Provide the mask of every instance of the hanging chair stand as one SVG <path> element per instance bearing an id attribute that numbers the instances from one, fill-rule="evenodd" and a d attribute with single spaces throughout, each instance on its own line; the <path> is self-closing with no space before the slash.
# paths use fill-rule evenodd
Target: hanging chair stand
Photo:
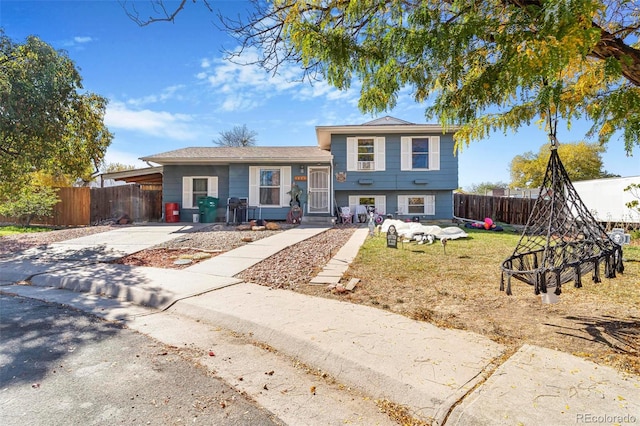
<path id="1" fill-rule="evenodd" d="M 591 272 L 593 281 L 600 282 L 600 270 L 603 263 L 605 277 L 614 278 L 617 272 L 622 273 L 624 269 L 622 258 L 622 247 L 613 241 L 585 206 L 571 182 L 557 152 L 556 139 L 551 135 L 551 153 L 544 180 L 522 235 L 512 255 L 501 264 L 502 273 L 500 290 L 512 295 L 511 282 L 512 277 L 533 286 L 536 295 L 552 289 L 556 295 L 561 295 L 561 285 L 573 281 L 576 288 L 582 287 L 582 277 Z"/>

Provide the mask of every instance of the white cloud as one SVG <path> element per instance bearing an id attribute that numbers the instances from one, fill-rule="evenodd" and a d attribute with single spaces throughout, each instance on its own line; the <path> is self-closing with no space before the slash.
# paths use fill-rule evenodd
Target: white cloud
<path id="1" fill-rule="evenodd" d="M 79 44 L 86 43 L 93 41 L 93 40 L 91 37 L 87 36 L 77 36 L 75 37 L 74 38 L 74 42 Z"/>
<path id="2" fill-rule="evenodd" d="M 207 82 L 216 95 L 222 95 L 220 100 L 219 109 L 223 111 L 245 111 L 264 105 L 270 99 L 276 96 L 283 95 L 297 100 L 304 101 L 323 99 L 330 101 L 353 102 L 355 92 L 351 90 L 342 92 L 322 81 L 311 85 L 307 82 L 302 81 L 302 71 L 297 65 L 285 63 L 280 65 L 277 74 L 271 74 L 254 63 L 259 58 L 254 50 L 248 50 L 234 62 L 224 60 L 219 58 L 201 60 L 202 71 L 197 74 L 197 78 Z"/>
<path id="3" fill-rule="evenodd" d="M 144 162 L 138 159 L 140 158 L 135 154 L 129 153 L 110 148 L 108 148 L 104 158 L 104 163 L 106 164 L 117 163 L 127 165 L 132 165 L 138 168 L 150 167 Z"/>
<path id="4" fill-rule="evenodd" d="M 142 107 L 142 106 L 174 99 L 182 99 L 178 92 L 186 86 L 182 85 L 175 85 L 164 88 L 159 94 L 154 94 L 145 96 L 141 98 L 134 98 L 127 100 L 127 104 L 138 107 Z"/>
<path id="5" fill-rule="evenodd" d="M 105 122 L 108 127 L 118 129 L 124 129 L 134 131 L 153 136 L 166 138 L 183 141 L 197 139 L 198 134 L 191 124 L 193 120 L 191 116 L 186 114 L 176 114 L 163 111 L 153 111 L 148 109 L 138 110 L 129 109 L 123 102 L 113 102 L 108 105 L 105 117 Z"/>

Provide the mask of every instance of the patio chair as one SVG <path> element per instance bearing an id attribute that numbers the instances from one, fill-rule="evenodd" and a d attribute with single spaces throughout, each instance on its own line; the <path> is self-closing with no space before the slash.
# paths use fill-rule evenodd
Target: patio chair
<path id="1" fill-rule="evenodd" d="M 340 210 L 340 214 L 341 222 L 344 224 L 353 224 L 351 210 L 348 206 L 346 207 L 341 207 Z"/>

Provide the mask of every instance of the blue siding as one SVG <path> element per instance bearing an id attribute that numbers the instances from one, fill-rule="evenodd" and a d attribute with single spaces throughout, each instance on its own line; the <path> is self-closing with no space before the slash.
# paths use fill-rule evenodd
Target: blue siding
<path id="1" fill-rule="evenodd" d="M 409 191 L 376 191 L 372 189 L 360 191 L 335 191 L 335 206 L 349 206 L 349 196 L 366 195 L 374 196 L 383 194 L 386 198 L 386 214 L 390 214 L 399 219 L 408 219 L 416 215 L 410 214 L 399 216 L 395 215 L 398 210 L 398 195 L 435 195 L 435 215 L 420 215 L 421 220 L 448 220 L 453 218 L 453 191 L 428 191 L 424 190 L 420 191 L 415 190 Z"/>
<path id="2" fill-rule="evenodd" d="M 182 205 L 182 178 L 185 176 L 218 176 L 218 193 L 219 203 L 216 215 L 218 221 L 223 221 L 225 216 L 226 208 L 226 200 L 228 196 L 229 180 L 229 167 L 225 165 L 183 165 L 175 166 L 165 165 L 163 168 L 163 203 L 180 203 L 180 221 L 188 222 L 192 222 L 193 218 L 193 214 L 198 213 L 198 209 L 184 209 Z"/>
<path id="3" fill-rule="evenodd" d="M 219 202 L 216 216 L 218 221 L 222 222 L 226 220 L 227 203 L 229 197 L 248 198 L 249 194 L 249 167 L 257 164 L 233 164 L 229 165 L 183 165 L 175 166 L 167 165 L 163 167 L 164 172 L 163 181 L 163 203 L 180 203 L 180 220 L 186 222 L 192 222 L 194 213 L 198 213 L 198 209 L 186 209 L 182 207 L 182 177 L 187 176 L 218 176 L 218 194 Z M 250 209 L 249 218 L 257 218 L 260 214 L 262 219 L 285 221 L 290 210 L 288 206 L 279 208 Z M 292 180 L 295 176 L 306 175 L 306 166 L 304 173 L 300 173 L 298 164 L 270 163 L 267 166 L 291 166 Z M 307 181 L 295 181 L 303 191 L 307 191 Z"/>
<path id="4" fill-rule="evenodd" d="M 332 135 L 331 142 L 331 151 L 334 157 L 335 172 L 347 172 L 346 182 L 335 182 L 335 191 L 350 190 L 362 190 L 366 191 L 377 190 L 454 190 L 458 188 L 458 160 L 453 151 L 454 144 L 452 134 L 437 134 L 440 138 L 440 170 L 434 171 L 401 171 L 401 151 L 400 140 L 402 136 L 425 136 L 425 134 L 406 133 L 398 134 L 382 134 L 376 136 L 385 136 L 385 158 L 386 162 L 385 171 L 347 171 L 347 137 L 362 136 L 356 133 L 352 135 Z M 415 184 L 414 180 L 426 180 L 427 184 Z M 371 183 L 359 184 L 360 180 L 374 181 Z"/>
<path id="5" fill-rule="evenodd" d="M 346 172 L 346 180 L 338 183 L 334 176 L 335 205 L 339 206 L 348 205 L 348 197 L 355 195 L 386 195 L 386 213 L 394 214 L 398 210 L 397 201 L 397 195 L 436 195 L 436 211 L 434 216 L 425 216 L 420 219 L 451 219 L 453 215 L 453 192 L 458 186 L 458 159 L 454 154 L 454 143 L 452 134 L 433 134 L 440 137 L 440 170 L 432 171 L 401 171 L 401 136 L 426 136 L 422 133 L 378 134 L 385 137 L 385 171 L 347 171 L 347 138 L 362 136 L 356 132 L 351 135 L 332 135 L 331 142 L 331 151 L 334 156 L 334 175 L 338 172 Z"/>

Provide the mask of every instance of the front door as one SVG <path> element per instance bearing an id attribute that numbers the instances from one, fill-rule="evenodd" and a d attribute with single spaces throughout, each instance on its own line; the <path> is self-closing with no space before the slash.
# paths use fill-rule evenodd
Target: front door
<path id="1" fill-rule="evenodd" d="M 330 179 L 329 167 L 308 167 L 308 189 L 309 193 L 308 206 L 308 213 L 330 213 Z"/>

